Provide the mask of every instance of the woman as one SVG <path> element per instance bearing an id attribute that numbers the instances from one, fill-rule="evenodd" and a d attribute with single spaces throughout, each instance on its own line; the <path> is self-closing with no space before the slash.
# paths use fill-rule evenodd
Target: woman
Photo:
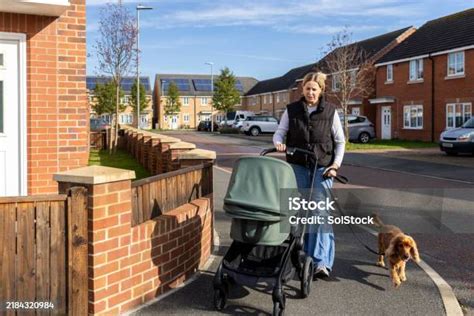
<path id="1" fill-rule="evenodd" d="M 297 181 L 298 189 L 305 189 L 312 188 L 313 195 L 309 199 L 322 200 L 326 198 L 328 189 L 332 188 L 333 179 L 337 174 L 337 170 L 341 165 L 345 148 L 345 139 L 341 123 L 335 107 L 324 102 L 325 83 L 326 75 L 320 72 L 310 72 L 303 78 L 303 97 L 298 101 L 287 105 L 287 108 L 283 114 L 278 128 L 273 137 L 274 144 L 278 151 L 286 151 L 286 147 L 295 147 L 313 151 L 317 157 L 317 162 L 314 157 L 297 152 L 293 155 L 287 155 L 287 160 L 293 168 Z M 334 236 L 331 224 L 323 224 L 319 225 L 309 225 L 306 230 L 308 233 L 305 237 L 305 251 L 312 257 L 316 267 L 315 274 L 328 277 L 333 265 L 335 251 Z M 325 211 L 316 215 L 329 215 Z M 316 162 L 318 167 L 313 175 Z M 286 135 L 286 143 L 283 142 Z"/>

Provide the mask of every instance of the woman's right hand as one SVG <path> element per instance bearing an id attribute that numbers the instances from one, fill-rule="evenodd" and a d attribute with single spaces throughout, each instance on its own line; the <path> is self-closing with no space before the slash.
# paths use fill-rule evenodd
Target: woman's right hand
<path id="1" fill-rule="evenodd" d="M 279 144 L 278 144 L 274 147 L 276 148 L 278 152 L 285 152 L 286 150 L 286 145 L 281 143 Z"/>

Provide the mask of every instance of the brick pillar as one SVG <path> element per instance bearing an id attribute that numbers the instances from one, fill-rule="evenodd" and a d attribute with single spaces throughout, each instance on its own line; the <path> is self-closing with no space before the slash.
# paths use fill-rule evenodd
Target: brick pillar
<path id="1" fill-rule="evenodd" d="M 178 157 L 179 163 L 181 168 L 187 167 L 200 164 L 207 162 L 213 162 L 216 158 L 216 152 L 207 150 L 199 149 L 194 149 L 179 154 Z"/>
<path id="2" fill-rule="evenodd" d="M 146 168 L 148 164 L 148 157 L 149 145 L 151 140 L 151 136 L 149 133 L 145 133 L 142 139 L 141 146 L 142 150 L 141 148 L 140 162 L 142 166 Z"/>
<path id="3" fill-rule="evenodd" d="M 148 148 L 148 163 L 147 168 L 150 173 L 154 175 L 156 174 L 156 168 L 157 154 L 158 146 L 160 139 L 159 137 L 153 136 L 152 135 Z"/>
<path id="4" fill-rule="evenodd" d="M 140 156 L 142 151 L 142 147 L 141 145 L 143 137 L 143 131 L 137 130 L 137 135 L 135 143 L 135 150 L 133 154 L 135 158 L 135 160 L 140 161 Z"/>
<path id="5" fill-rule="evenodd" d="M 167 137 L 161 139 L 159 144 L 158 145 L 157 158 L 158 156 L 157 163 L 157 169 L 159 174 L 164 173 L 168 171 L 165 158 L 168 153 L 169 148 L 170 144 L 180 142 L 180 139 L 171 137 Z"/>
<path id="6" fill-rule="evenodd" d="M 174 143 L 170 144 L 169 149 L 166 155 L 165 156 L 166 164 L 168 167 L 168 171 L 172 171 L 180 169 L 180 164 L 178 159 L 179 155 L 185 152 L 192 150 L 196 148 L 196 145 L 191 143 L 183 142 L 177 142 L 179 143 Z"/>
<path id="7" fill-rule="evenodd" d="M 82 186 L 87 187 L 89 204 L 88 213 L 89 256 L 88 264 L 89 268 L 88 279 L 89 301 L 88 308 L 89 314 L 101 314 L 116 315 L 120 312 L 119 307 L 132 299 L 132 283 L 130 279 L 130 268 L 129 264 L 131 235 L 131 216 L 132 212 L 131 195 L 131 179 L 135 178 L 135 171 L 97 166 L 91 166 L 57 174 L 53 177 L 59 184 L 59 191 L 64 193 L 67 188 L 74 186 Z"/>

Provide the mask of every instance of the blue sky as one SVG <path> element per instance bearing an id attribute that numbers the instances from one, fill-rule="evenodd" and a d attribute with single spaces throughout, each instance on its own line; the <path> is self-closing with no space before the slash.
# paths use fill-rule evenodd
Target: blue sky
<path id="1" fill-rule="evenodd" d="M 153 11 L 142 11 L 140 22 L 141 74 L 151 77 L 153 82 L 155 73 L 181 73 L 204 74 L 210 73 L 210 67 L 203 64 L 208 61 L 214 62 L 214 74 L 227 65 L 237 76 L 250 76 L 262 80 L 282 75 L 292 68 L 312 63 L 321 58 L 322 50 L 336 32 L 340 32 L 345 25 L 352 32 L 354 41 L 365 39 L 408 26 L 420 27 L 426 21 L 464 10 L 472 7 L 471 1 L 459 0 L 440 1 L 428 0 L 407 1 L 385 0 L 243 0 L 170 0 L 148 1 L 122 0 L 123 4 L 135 15 L 135 6 L 139 3 L 153 7 Z M 95 52 L 92 48 L 98 35 L 99 12 L 107 1 L 99 0 L 87 0 L 87 42 L 88 52 L 87 75 L 97 75 Z"/>

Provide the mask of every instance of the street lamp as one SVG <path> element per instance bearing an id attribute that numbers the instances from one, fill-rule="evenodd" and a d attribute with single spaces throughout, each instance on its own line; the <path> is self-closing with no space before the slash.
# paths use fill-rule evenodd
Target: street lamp
<path id="1" fill-rule="evenodd" d="M 137 80 L 137 101 L 136 99 L 137 105 L 137 128 L 140 129 L 140 87 L 139 66 L 139 53 L 140 55 L 139 48 L 139 25 L 140 11 L 143 10 L 151 10 L 154 8 L 143 6 L 139 4 L 136 6 L 137 18 L 136 24 L 137 32 L 137 48 L 136 46 L 137 54 L 137 62 L 136 66 Z"/>
<path id="2" fill-rule="evenodd" d="M 213 75 L 213 67 L 214 63 L 212 62 L 205 62 L 205 64 L 210 66 L 211 72 L 211 94 L 212 98 L 211 99 L 211 132 L 215 131 L 214 130 L 213 126 L 213 103 L 212 99 L 214 94 Z"/>

